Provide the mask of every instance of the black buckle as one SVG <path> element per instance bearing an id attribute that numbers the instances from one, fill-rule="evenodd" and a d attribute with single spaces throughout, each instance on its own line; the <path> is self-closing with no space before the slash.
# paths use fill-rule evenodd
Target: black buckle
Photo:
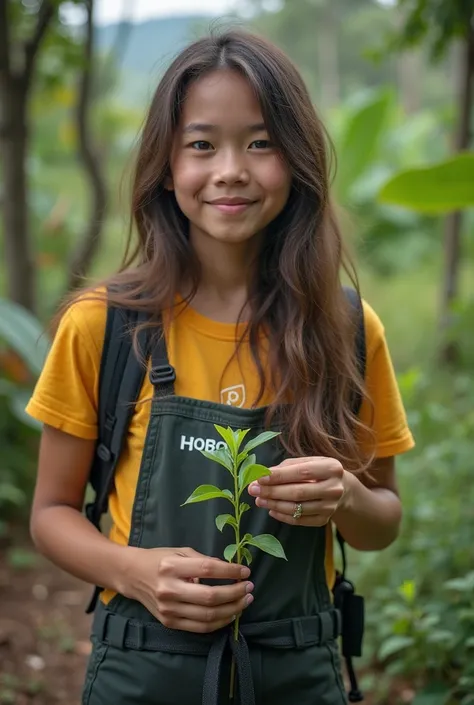
<path id="1" fill-rule="evenodd" d="M 154 386 L 157 385 L 169 383 L 173 383 L 176 379 L 176 374 L 174 369 L 170 364 L 165 364 L 151 368 L 149 376 L 150 381 Z"/>
<path id="2" fill-rule="evenodd" d="M 97 447 L 96 449 L 96 453 L 99 458 L 103 461 L 108 463 L 111 459 L 112 455 L 110 450 L 104 443 L 100 443 Z"/>

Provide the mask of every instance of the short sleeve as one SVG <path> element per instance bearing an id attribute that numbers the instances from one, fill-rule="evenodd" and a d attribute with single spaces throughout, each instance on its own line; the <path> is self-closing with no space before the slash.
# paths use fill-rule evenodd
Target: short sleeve
<path id="1" fill-rule="evenodd" d="M 50 351 L 32 396 L 26 408 L 27 413 L 39 421 L 72 435 L 86 439 L 95 439 L 97 435 L 97 408 L 100 361 L 105 328 L 106 304 L 104 300 L 82 298 L 73 303 L 61 320 Z"/>
<path id="2" fill-rule="evenodd" d="M 388 457 L 403 453 L 411 449 L 414 445 L 414 440 L 407 423 L 406 415 L 389 351 L 382 322 L 372 308 L 364 301 L 364 312 L 366 335 L 367 362 L 366 367 L 366 385 L 368 396 L 363 402 L 360 413 L 360 420 L 370 429 L 361 435 L 360 441 L 366 451 L 370 454 L 374 453 L 376 457 Z"/>

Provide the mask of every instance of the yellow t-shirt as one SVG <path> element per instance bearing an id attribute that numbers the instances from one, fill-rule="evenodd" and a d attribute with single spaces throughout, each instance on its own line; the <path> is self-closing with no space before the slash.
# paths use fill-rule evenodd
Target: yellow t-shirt
<path id="1" fill-rule="evenodd" d="M 75 302 L 63 317 L 33 396 L 26 411 L 37 420 L 69 434 L 86 439 L 97 439 L 98 383 L 106 317 L 106 304 L 102 300 L 82 298 Z M 212 321 L 188 307 L 170 323 L 166 336 L 170 364 L 176 368 L 175 391 L 177 395 L 230 404 L 245 408 L 251 406 L 258 393 L 259 379 L 248 345 L 244 344 L 238 357 L 229 362 L 235 350 L 236 328 L 234 324 Z M 414 445 L 407 423 L 384 334 L 382 323 L 370 306 L 364 302 L 367 354 L 366 383 L 374 408 L 364 401 L 360 413 L 361 420 L 370 426 L 374 436 L 361 442 L 365 445 L 371 442 L 370 452 L 375 442 L 375 457 L 387 457 L 405 452 Z M 150 411 L 150 400 L 153 394 L 152 386 L 146 374 L 137 406 L 131 420 L 122 456 L 119 461 L 109 504 L 112 525 L 109 539 L 127 546 L 130 531 L 132 510 Z M 333 533 L 328 526 L 327 538 L 326 567 L 328 585 L 334 582 Z M 262 406 L 271 402 L 271 395 L 267 392 L 260 402 Z M 243 332 L 242 324 L 236 335 Z M 111 596 L 106 592 L 104 600 Z"/>

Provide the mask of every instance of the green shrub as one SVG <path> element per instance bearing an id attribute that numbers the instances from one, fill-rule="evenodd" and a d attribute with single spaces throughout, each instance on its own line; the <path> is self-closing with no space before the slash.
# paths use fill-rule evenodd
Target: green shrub
<path id="1" fill-rule="evenodd" d="M 0 472 L 0 534 L 6 532 L 9 520 L 21 518 L 27 512 L 34 483 L 37 449 L 40 425 L 28 416 L 24 410 L 36 380 L 42 368 L 49 344 L 38 321 L 20 306 L 4 299 L 0 299 L 0 445 L 1 449 Z"/>
<path id="2" fill-rule="evenodd" d="M 408 408 L 409 420 L 417 441 L 417 449 L 399 461 L 399 476 L 404 509 L 403 531 L 397 542 L 381 554 L 359 554 L 352 559 L 356 582 L 367 599 L 367 633 L 365 659 L 378 670 L 412 683 L 419 693 L 413 704 L 422 704 L 424 695 L 429 705 L 474 704 L 474 553 L 472 545 L 474 534 L 474 485 L 472 481 L 474 450 L 474 380 L 468 375 L 443 376 L 439 373 L 431 375 L 413 371 L 401 377 L 401 385 Z"/>

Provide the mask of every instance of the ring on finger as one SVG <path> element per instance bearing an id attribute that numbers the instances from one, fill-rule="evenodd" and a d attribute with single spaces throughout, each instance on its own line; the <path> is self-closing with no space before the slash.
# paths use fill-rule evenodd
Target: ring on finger
<path id="1" fill-rule="evenodd" d="M 292 517 L 296 520 L 300 519 L 303 514 L 303 508 L 302 503 L 295 503 L 295 507 Z"/>

